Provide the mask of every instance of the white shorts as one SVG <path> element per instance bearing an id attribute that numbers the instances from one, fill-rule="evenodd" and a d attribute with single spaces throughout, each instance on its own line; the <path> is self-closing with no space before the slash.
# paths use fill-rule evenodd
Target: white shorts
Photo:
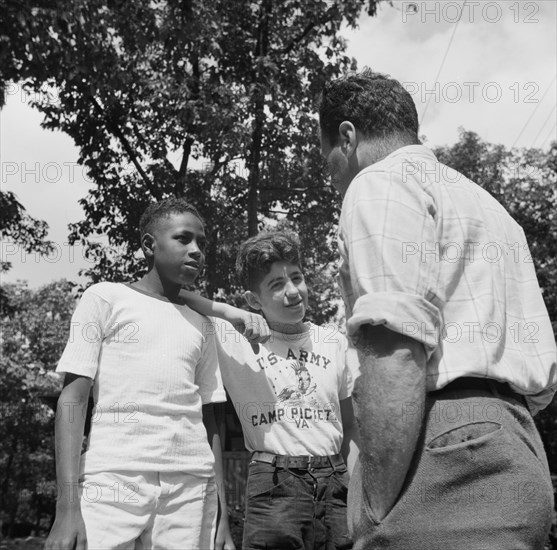
<path id="1" fill-rule="evenodd" d="M 206 479 L 180 472 L 176 473 L 138 472 L 125 471 L 83 475 L 80 486 L 81 509 L 87 534 L 88 550 L 213 550 L 218 508 L 218 499 L 214 478 Z"/>

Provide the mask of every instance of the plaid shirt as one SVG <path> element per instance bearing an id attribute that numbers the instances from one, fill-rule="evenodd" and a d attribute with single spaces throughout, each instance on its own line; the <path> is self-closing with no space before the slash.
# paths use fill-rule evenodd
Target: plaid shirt
<path id="1" fill-rule="evenodd" d="M 456 171 L 440 163 L 427 147 L 415 145 L 398 149 L 384 159 L 362 170 L 351 182 L 343 202 L 339 226 L 339 247 L 341 255 L 339 282 L 345 299 L 348 334 L 353 335 L 361 324 L 384 325 L 390 329 L 421 342 L 427 353 L 427 391 L 440 389 L 458 377 L 485 377 L 508 383 L 517 392 L 524 395 L 533 414 L 548 405 L 557 389 L 557 370 L 555 341 L 523 230 L 491 195 Z"/>

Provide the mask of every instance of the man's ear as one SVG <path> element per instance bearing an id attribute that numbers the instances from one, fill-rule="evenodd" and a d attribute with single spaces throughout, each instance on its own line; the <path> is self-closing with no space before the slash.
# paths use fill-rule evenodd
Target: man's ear
<path id="1" fill-rule="evenodd" d="M 248 290 L 244 293 L 244 297 L 248 305 L 253 309 L 257 310 L 261 310 L 262 308 L 259 298 L 256 293 L 253 292 Z"/>
<path id="2" fill-rule="evenodd" d="M 146 232 L 141 238 L 141 247 L 146 258 L 149 259 L 154 256 L 154 236 Z"/>
<path id="3" fill-rule="evenodd" d="M 357 148 L 358 143 L 358 139 L 357 132 L 355 126 L 351 122 L 347 121 L 343 121 L 339 126 L 340 146 L 346 156 L 349 157 L 353 155 Z"/>

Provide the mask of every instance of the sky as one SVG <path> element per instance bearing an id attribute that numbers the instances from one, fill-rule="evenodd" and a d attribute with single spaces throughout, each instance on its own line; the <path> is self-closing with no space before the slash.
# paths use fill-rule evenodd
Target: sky
<path id="1" fill-rule="evenodd" d="M 483 140 L 511 147 L 548 147 L 551 140 L 557 139 L 556 121 L 557 87 L 557 4 L 554 0 L 530 1 L 393 1 L 393 5 L 381 5 L 376 17 L 362 16 L 356 29 L 345 28 L 342 33 L 347 40 L 348 54 L 356 59 L 360 68 L 365 66 L 398 79 L 414 97 L 420 119 L 420 134 L 427 146 L 451 145 L 457 141 L 459 128 L 475 131 Z M 42 115 L 28 105 L 28 98 L 16 84 L 8 90 L 6 106 L 0 112 L 0 146 L 1 190 L 13 192 L 31 215 L 49 223 L 49 238 L 56 243 L 56 250 L 47 258 L 24 254 L 14 243 L 2 243 L 2 260 L 12 262 L 13 268 L 2 276 L 2 283 L 25 279 L 32 288 L 61 278 L 80 281 L 78 271 L 88 265 L 80 246 L 69 247 L 67 243 L 68 224 L 84 218 L 78 201 L 86 195 L 92 183 L 78 164 L 78 150 L 67 135 L 40 128 Z"/>

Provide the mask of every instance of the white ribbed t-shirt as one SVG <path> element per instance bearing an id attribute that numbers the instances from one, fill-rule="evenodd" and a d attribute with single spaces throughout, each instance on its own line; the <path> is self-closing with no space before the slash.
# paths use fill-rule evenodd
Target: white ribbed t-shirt
<path id="1" fill-rule="evenodd" d="M 177 305 L 157 296 L 146 294 L 122 283 L 98 283 L 85 291 L 72 317 L 70 335 L 56 372 L 68 372 L 93 378 L 95 404 L 87 449 L 82 458 L 81 470 L 85 473 L 125 470 L 169 472 L 183 471 L 203 478 L 213 475 L 214 460 L 202 419 L 202 404 L 226 401 L 219 370 L 213 330 L 206 330 L 211 321 L 184 305 Z M 59 402 L 59 407 L 73 405 Z"/>

